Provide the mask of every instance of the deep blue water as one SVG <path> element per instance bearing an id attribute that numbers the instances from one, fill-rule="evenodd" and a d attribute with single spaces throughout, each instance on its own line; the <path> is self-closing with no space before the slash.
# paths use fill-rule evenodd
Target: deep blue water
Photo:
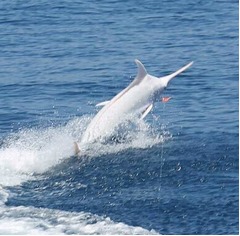
<path id="1" fill-rule="evenodd" d="M 92 233 L 87 227 L 96 224 L 95 233 L 124 233 L 118 227 L 119 222 L 128 225 L 126 233 L 132 233 L 129 226 L 139 227 L 149 231 L 139 233 L 184 234 L 239 234 L 239 204 L 238 89 L 238 2 L 225 0 L 203 1 L 184 0 L 180 1 L 98 1 L 84 2 L 75 0 L 43 1 L 4 1 L 0 2 L 0 153 L 0 200 L 2 199 L 0 218 L 0 233 L 14 232 L 4 226 L 7 221 L 13 228 L 18 221 L 22 232 L 71 233 Z M 135 57 L 143 62 L 150 74 L 157 76 L 162 76 L 172 72 L 189 62 L 195 61 L 192 67 L 172 81 L 164 95 L 173 97 L 166 105 L 158 103 L 145 121 L 149 130 L 131 144 L 109 144 L 108 149 L 104 145 L 95 147 L 91 153 L 78 158 L 71 156 L 65 146 L 81 136 L 88 122 L 97 111 L 95 104 L 109 99 L 130 83 L 136 74 Z M 84 217 L 79 229 L 71 225 L 75 218 L 66 212 L 78 215 L 83 213 L 92 215 Z M 60 211 L 61 215 L 69 217 L 70 221 L 53 218 L 49 209 Z M 47 222 L 38 223 L 38 209 L 47 213 Z M 109 232 L 101 225 L 102 219 L 108 225 L 108 217 L 115 223 Z M 153 142 L 159 133 L 165 138 L 163 142 Z"/>

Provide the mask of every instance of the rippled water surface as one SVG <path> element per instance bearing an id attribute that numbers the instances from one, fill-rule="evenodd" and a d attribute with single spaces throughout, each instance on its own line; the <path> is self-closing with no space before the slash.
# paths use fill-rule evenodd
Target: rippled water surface
<path id="1" fill-rule="evenodd" d="M 18 233 L 23 234 L 172 234 L 239 234 L 238 199 L 239 188 L 238 135 L 238 2 L 221 0 L 207 1 L 184 0 L 180 1 L 96 1 L 86 2 L 74 0 L 44 1 L 4 1 L 0 1 L 0 150 L 0 234 Z M 80 139 L 86 127 L 98 110 L 95 105 L 112 97 L 131 82 L 136 74 L 135 58 L 141 60 L 150 74 L 160 77 L 172 72 L 193 60 L 194 66 L 173 80 L 163 95 L 173 97 L 167 104 L 157 103 L 153 110 L 137 128 L 127 127 L 128 137 L 125 141 L 96 144 L 79 158 L 73 157 L 72 142 Z"/>

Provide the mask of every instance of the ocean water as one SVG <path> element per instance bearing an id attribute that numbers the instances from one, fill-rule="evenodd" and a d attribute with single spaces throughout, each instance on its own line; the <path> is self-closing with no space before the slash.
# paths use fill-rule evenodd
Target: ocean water
<path id="1" fill-rule="evenodd" d="M 238 73 L 238 1 L 232 0 L 195 1 L 191 0 L 174 1 L 118 1 L 110 0 L 85 2 L 76 0 L 40 1 L 11 1 L 1 0 L 0 5 L 0 193 L 0 234 L 239 234 L 239 214 Z M 135 127 L 125 127 L 127 139 L 103 144 L 97 143 L 77 158 L 73 151 L 73 142 L 80 139 L 86 127 L 98 110 L 95 105 L 112 97 L 128 85 L 136 75 L 135 58 L 141 60 L 150 74 L 157 76 L 163 76 L 176 70 L 189 62 L 195 61 L 192 67 L 172 81 L 164 95 L 173 97 L 167 104 L 157 103 L 151 113 Z"/>

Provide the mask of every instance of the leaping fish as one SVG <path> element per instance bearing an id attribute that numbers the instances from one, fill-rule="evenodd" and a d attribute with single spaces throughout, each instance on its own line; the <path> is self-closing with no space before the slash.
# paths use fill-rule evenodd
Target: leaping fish
<path id="1" fill-rule="evenodd" d="M 155 102 L 159 100 L 160 96 L 171 80 L 178 75 L 190 67 L 194 63 L 191 62 L 175 72 L 169 75 L 159 78 L 148 74 L 144 66 L 140 61 L 136 59 L 135 62 L 138 68 L 137 76 L 127 87 L 111 99 L 112 100 L 101 102 L 95 106 L 103 106 L 102 108 L 91 121 L 83 135 L 83 136 L 79 144 L 75 143 L 75 149 L 76 153 L 80 151 L 79 146 L 83 145 L 108 138 L 112 133 L 116 127 L 131 117 L 139 116 L 139 119 L 143 119 L 151 111 L 153 107 Z M 171 97 L 166 97 L 161 100 L 165 102 L 169 101 Z"/>

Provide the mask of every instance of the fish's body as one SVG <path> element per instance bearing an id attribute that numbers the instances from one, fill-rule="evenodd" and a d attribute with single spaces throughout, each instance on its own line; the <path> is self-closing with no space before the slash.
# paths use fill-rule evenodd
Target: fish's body
<path id="1" fill-rule="evenodd" d="M 154 102 L 160 100 L 159 96 L 167 86 L 170 80 L 191 66 L 192 62 L 170 75 L 164 77 L 158 78 L 154 76 L 148 74 L 145 68 L 141 62 L 137 60 L 135 61 L 138 67 L 138 73 L 136 77 L 130 85 L 119 93 L 109 101 L 103 102 L 96 106 L 103 106 L 103 107 L 92 120 L 88 126 L 81 140 L 80 145 L 97 141 L 101 141 L 105 139 L 111 135 L 115 128 L 127 120 L 136 117 L 143 118 L 152 110 Z"/>

